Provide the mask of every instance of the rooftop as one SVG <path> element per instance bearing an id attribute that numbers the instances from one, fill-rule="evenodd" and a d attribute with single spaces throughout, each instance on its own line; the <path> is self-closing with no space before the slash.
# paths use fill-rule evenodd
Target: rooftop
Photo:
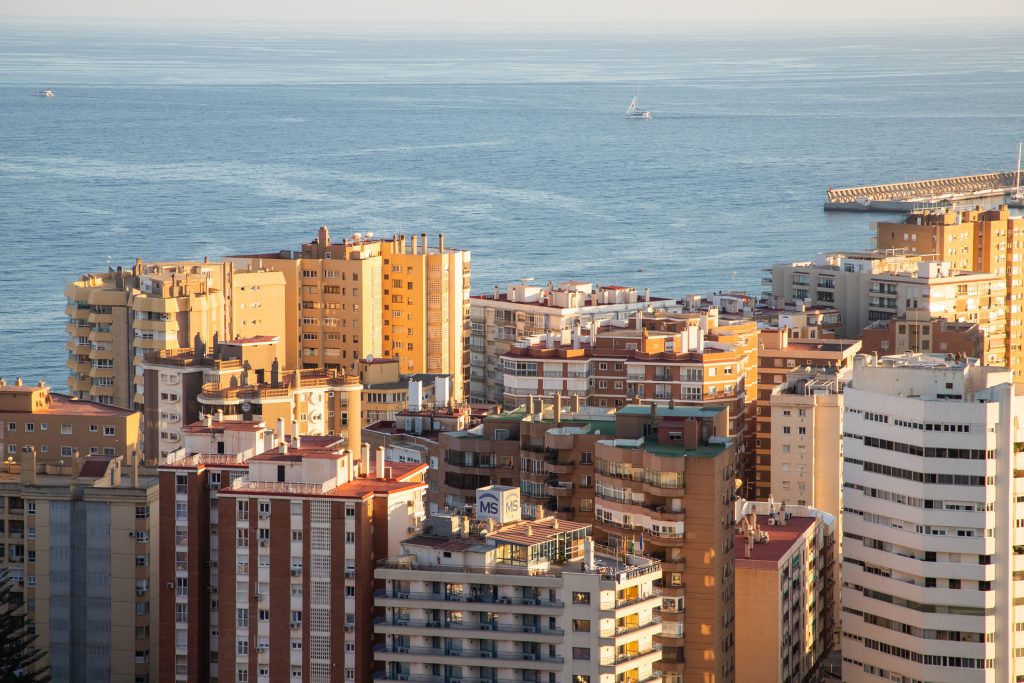
<path id="1" fill-rule="evenodd" d="M 745 555 L 746 540 L 742 532 L 735 535 L 736 561 L 737 568 L 760 568 L 773 569 L 777 567 L 780 560 L 788 554 L 793 546 L 800 541 L 804 534 L 815 522 L 818 518 L 791 516 L 785 525 L 774 526 L 769 524 L 769 515 L 757 515 L 757 522 L 761 531 L 768 532 L 768 543 L 753 543 L 749 559 Z"/>
<path id="2" fill-rule="evenodd" d="M 666 406 L 656 405 L 654 415 L 661 417 L 694 418 L 713 417 L 722 412 L 726 408 L 719 406 Z M 616 412 L 620 415 L 651 415 L 651 405 L 633 405 L 624 406 Z"/>
<path id="3" fill-rule="evenodd" d="M 492 539 L 498 542 L 519 545 L 533 545 L 550 541 L 562 534 L 591 528 L 591 524 L 562 520 L 552 517 L 536 520 L 525 520 L 504 525 L 497 530 L 487 535 L 487 539 Z"/>
<path id="4" fill-rule="evenodd" d="M 85 401 L 65 395 L 50 392 L 51 401 L 45 409 L 34 412 L 45 414 L 60 414 L 105 417 L 119 417 L 131 415 L 134 411 L 89 401 Z"/>

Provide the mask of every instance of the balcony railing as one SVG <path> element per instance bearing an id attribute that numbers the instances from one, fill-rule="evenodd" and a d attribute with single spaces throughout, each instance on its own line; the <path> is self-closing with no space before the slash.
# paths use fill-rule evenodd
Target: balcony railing
<path id="1" fill-rule="evenodd" d="M 565 605 L 561 600 L 545 600 L 538 598 L 530 598 L 495 596 L 481 596 L 466 594 L 455 594 L 408 592 L 402 592 L 379 590 L 374 593 L 374 598 L 384 598 L 454 602 L 538 606 L 560 608 Z"/>
<path id="2" fill-rule="evenodd" d="M 564 658 L 560 656 L 541 653 L 533 653 L 445 648 L 411 647 L 393 646 L 376 646 L 373 651 L 395 654 L 423 655 L 466 658 L 473 657 L 523 661 L 537 661 L 560 664 L 564 662 Z"/>
<path id="3" fill-rule="evenodd" d="M 624 663 L 661 651 L 661 644 L 656 644 L 644 651 L 620 653 L 613 658 L 602 660 L 601 665 L 606 666 L 616 665 Z"/>
<path id="4" fill-rule="evenodd" d="M 418 620 L 380 617 L 374 620 L 374 624 L 416 628 L 435 628 L 474 631 L 495 631 L 495 632 L 556 635 L 564 635 L 564 630 L 560 628 L 550 628 L 537 625 L 527 625 L 523 624 L 517 625 L 486 622 L 448 622 L 433 620 Z"/>

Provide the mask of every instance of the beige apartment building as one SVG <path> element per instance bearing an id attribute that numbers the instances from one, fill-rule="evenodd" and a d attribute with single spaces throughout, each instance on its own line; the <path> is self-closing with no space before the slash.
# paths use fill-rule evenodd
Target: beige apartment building
<path id="1" fill-rule="evenodd" d="M 439 235 L 436 246 L 428 245 L 428 235 L 375 238 L 373 233 L 355 233 L 339 242 L 332 242 L 326 225 L 321 227 L 315 240 L 302 245 L 301 250 L 258 255 L 229 257 L 228 261 L 252 269 L 270 269 L 284 274 L 288 307 L 283 335 L 299 339 L 299 353 L 288 367 L 324 368 L 355 373 L 360 358 L 400 358 L 402 374 L 450 374 L 453 378 L 452 396 L 457 401 L 463 400 L 468 363 L 468 333 L 470 273 L 470 252 L 446 247 L 443 235 Z"/>
<path id="2" fill-rule="evenodd" d="M 151 560 L 159 545 L 155 521 L 156 479 L 139 470 L 137 447 L 139 413 L 52 393 L 44 386 L 6 385 L 0 380 L 0 415 L 3 450 L 0 467 L 0 567 L 20 592 L 26 615 L 34 622 L 38 638 L 35 645 L 48 654 L 39 665 L 52 667 L 52 680 L 156 681 L 156 629 L 157 607 L 151 591 L 157 586 L 156 565 Z"/>
<path id="3" fill-rule="evenodd" d="M 772 267 L 772 292 L 775 297 L 787 301 L 824 302 L 841 310 L 843 314 L 842 338 L 858 338 L 864 329 L 873 322 L 903 317 L 915 311 L 956 322 L 976 323 L 985 334 L 985 348 L 982 360 L 984 364 L 1005 366 L 1008 361 L 1008 344 L 1009 314 L 1014 304 L 1007 297 L 1010 292 L 1005 275 L 977 267 L 975 271 L 957 270 L 949 261 L 927 261 L 921 256 L 897 250 L 889 253 L 835 254 L 823 256 L 814 262 L 778 264 Z"/>
<path id="4" fill-rule="evenodd" d="M 635 312 L 680 311 L 682 307 L 672 299 L 651 296 L 647 288 L 641 293 L 631 287 L 598 285 L 588 282 L 570 281 L 556 285 L 550 282 L 545 286 L 531 285 L 528 279 L 519 284 L 508 285 L 504 291 L 496 285 L 492 294 L 473 295 L 470 300 L 470 400 L 475 403 L 491 403 L 500 404 L 504 402 L 502 355 L 508 352 L 516 341 L 540 335 L 552 334 L 559 339 L 577 329 L 589 330 L 603 320 L 628 320 Z"/>
<path id="5" fill-rule="evenodd" d="M 768 494 L 777 502 L 793 506 L 809 506 L 840 518 L 842 506 L 842 481 L 843 390 L 850 377 L 852 365 L 841 369 L 802 367 L 791 371 L 784 382 L 773 388 L 769 401 L 772 410 L 771 431 L 771 489 Z"/>
<path id="6" fill-rule="evenodd" d="M 955 322 L 939 317 L 935 317 L 924 311 L 915 310 L 893 319 L 874 322 L 864 329 L 862 336 L 862 352 L 869 355 L 896 355 L 904 353 L 945 353 L 973 358 L 985 358 L 986 334 L 976 322 Z"/>
<path id="7" fill-rule="evenodd" d="M 777 469 L 773 464 L 777 450 L 774 445 L 777 434 L 773 397 L 774 389 L 786 382 L 789 374 L 797 368 L 817 368 L 825 370 L 838 371 L 851 366 L 853 357 L 861 350 L 861 341 L 826 338 L 793 338 L 793 331 L 786 327 L 760 329 L 759 335 L 755 446 L 754 467 L 745 480 L 753 484 L 744 490 L 755 500 L 766 501 L 771 494 L 779 495 L 778 487 L 773 486 Z"/>
<path id="8" fill-rule="evenodd" d="M 0 448 L 4 458 L 11 457 L 16 459 L 28 449 L 34 449 L 40 464 L 57 464 L 63 459 L 68 466 L 74 454 L 86 455 L 123 456 L 138 450 L 140 415 L 136 412 L 54 393 L 42 382 L 34 386 L 25 385 L 20 378 L 10 385 L 0 378 Z"/>
<path id="9" fill-rule="evenodd" d="M 574 683 L 661 683 L 661 647 L 654 641 L 660 630 L 661 591 L 654 585 L 661 576 L 660 563 L 637 555 L 623 555 L 593 544 L 590 525 L 549 517 L 521 521 L 516 508 L 505 514 L 520 492 L 513 487 L 486 487 L 477 492 L 478 508 L 475 515 L 433 515 L 422 534 L 401 542 L 401 552 L 376 570 L 375 578 L 384 585 L 374 602 L 381 614 L 374 627 L 384 640 L 373 656 L 382 667 L 378 681 L 562 681 Z"/>
<path id="10" fill-rule="evenodd" d="M 191 262 L 144 263 L 138 261 L 129 272 L 122 269 L 86 275 L 66 287 L 69 387 L 75 397 L 125 408 L 142 409 L 144 396 L 142 364 L 147 353 L 189 347 L 197 338 L 212 346 L 213 341 L 277 333 L 285 314 L 285 281 L 279 273 L 260 269 L 242 270 L 229 263 Z M 286 339 L 281 344 L 286 358 L 291 339 Z"/>
<path id="11" fill-rule="evenodd" d="M 910 212 L 901 223 L 880 222 L 875 225 L 878 249 L 900 249 L 932 261 L 947 261 L 962 269 L 989 273 L 1004 280 L 1007 300 L 1005 314 L 1006 321 L 1002 336 L 997 343 L 1005 348 L 1007 362 L 999 364 L 1011 367 L 1016 381 L 1021 381 L 1024 370 L 1024 217 L 1011 217 L 1009 207 L 1005 205 L 989 210 L 974 209 L 964 211 L 945 209 Z"/>
<path id="12" fill-rule="evenodd" d="M 770 683 L 795 683 L 808 680 L 823 657 L 830 652 L 839 634 L 839 611 L 838 518 L 810 507 L 764 502 L 744 502 L 738 517 L 735 568 L 736 603 L 742 608 L 736 624 L 736 680 Z"/>

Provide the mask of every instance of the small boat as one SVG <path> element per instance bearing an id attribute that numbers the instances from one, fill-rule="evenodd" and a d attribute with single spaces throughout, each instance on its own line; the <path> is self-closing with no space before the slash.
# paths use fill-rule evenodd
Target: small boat
<path id="1" fill-rule="evenodd" d="M 38 92 L 36 96 L 45 97 L 54 97 L 53 91 L 49 89 L 43 89 Z"/>
<path id="2" fill-rule="evenodd" d="M 636 93 L 630 103 L 625 114 L 626 118 L 635 119 L 652 119 L 650 111 L 639 109 L 638 103 L 639 93 L 639 89 L 638 87 Z"/>

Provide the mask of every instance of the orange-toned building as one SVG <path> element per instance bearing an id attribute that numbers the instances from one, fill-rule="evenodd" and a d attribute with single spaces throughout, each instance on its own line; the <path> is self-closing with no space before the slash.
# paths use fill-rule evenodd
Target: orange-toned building
<path id="1" fill-rule="evenodd" d="M 289 305 L 282 334 L 301 339 L 297 356 L 287 358 L 288 367 L 323 368 L 356 372 L 358 360 L 369 357 L 400 358 L 402 373 L 452 374 L 454 400 L 462 401 L 468 375 L 470 252 L 446 247 L 443 235 L 439 235 L 436 246 L 429 246 L 427 235 L 377 238 L 371 233 L 355 233 L 339 242 L 332 241 L 326 225 L 320 228 L 317 237 L 297 251 L 230 257 L 229 261 L 250 269 L 271 269 L 284 274 Z"/>
<path id="2" fill-rule="evenodd" d="M 964 211 L 944 209 L 910 212 L 902 223 L 880 222 L 876 224 L 877 245 L 880 250 L 900 249 L 928 260 L 948 261 L 958 268 L 989 273 L 1004 279 L 1006 284 L 1005 324 L 1002 341 L 1006 352 L 1006 363 L 1013 372 L 1015 382 L 1024 380 L 1024 270 L 1024 217 L 1011 217 L 1009 207 L 1004 205 L 990 210 L 975 209 Z"/>

